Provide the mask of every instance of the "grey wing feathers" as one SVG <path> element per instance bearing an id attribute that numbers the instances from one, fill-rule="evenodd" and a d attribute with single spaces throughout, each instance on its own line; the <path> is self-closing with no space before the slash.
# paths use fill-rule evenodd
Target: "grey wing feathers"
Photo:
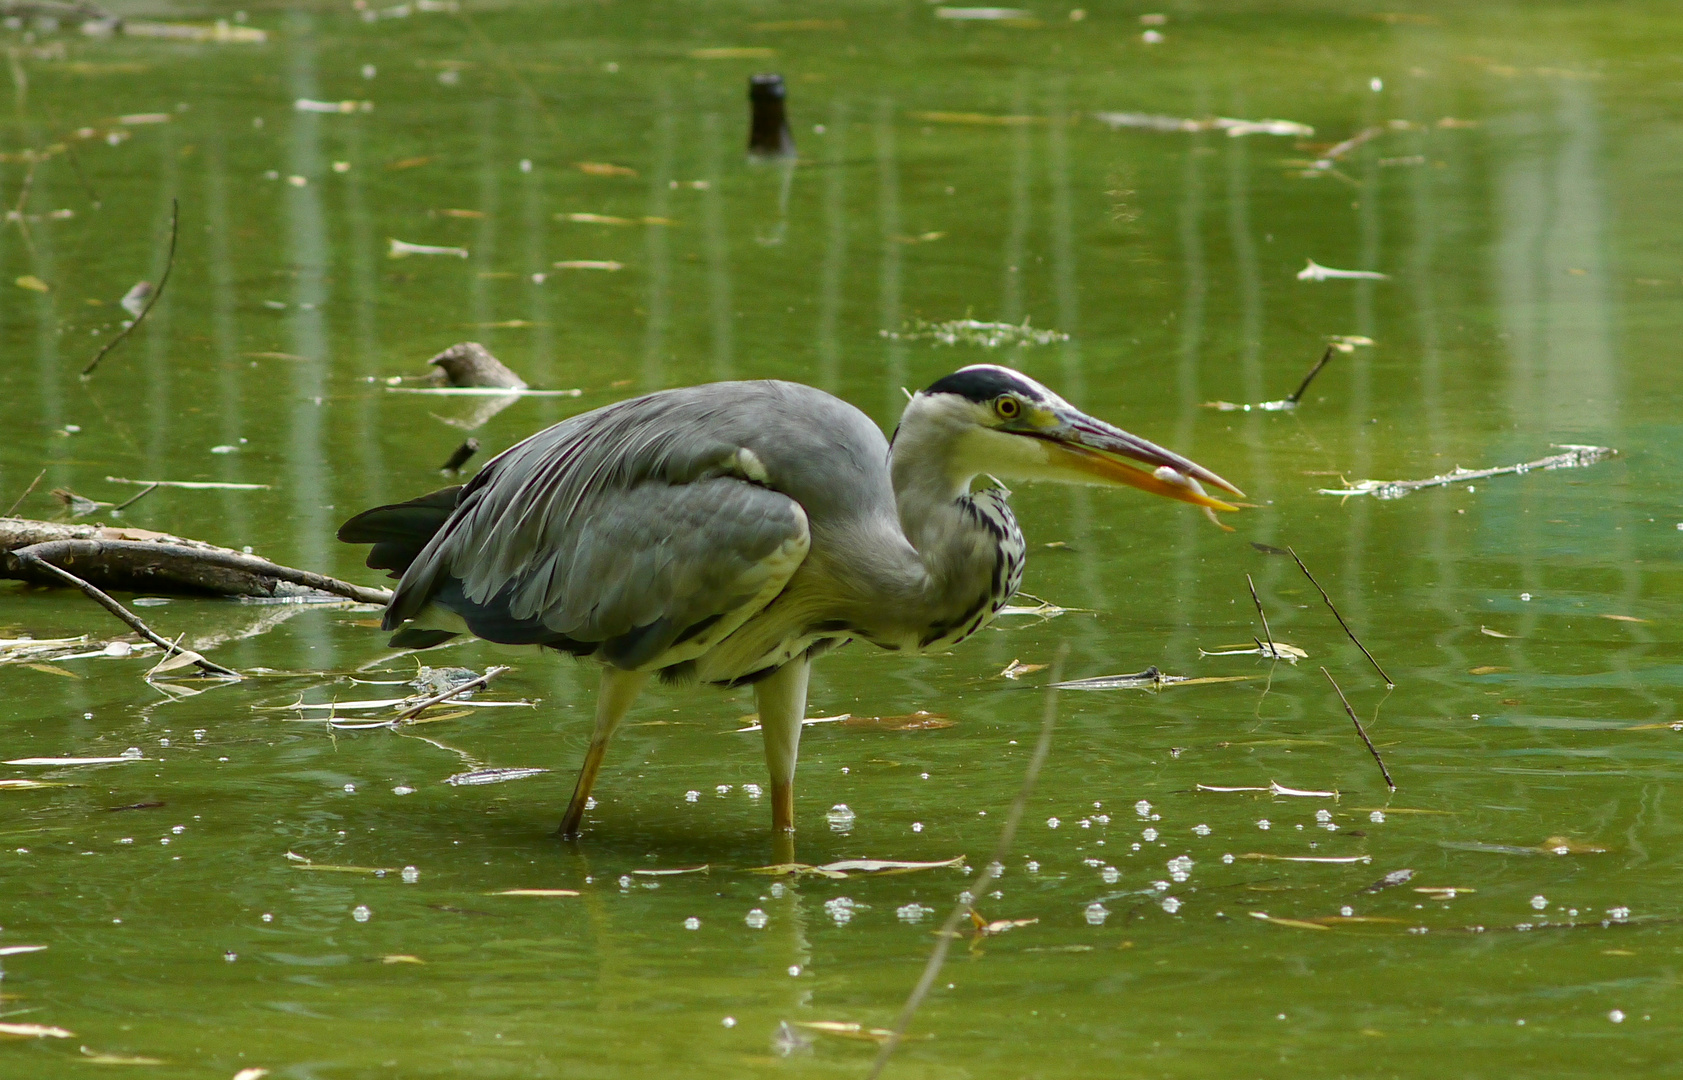
<path id="1" fill-rule="evenodd" d="M 583 653 L 599 642 L 601 656 L 620 666 L 636 667 L 693 638 L 699 646 L 735 628 L 774 597 L 805 556 L 810 540 L 807 514 L 799 501 L 770 487 L 759 456 L 746 449 L 752 430 L 764 426 L 742 399 L 787 395 L 780 384 L 716 384 L 628 401 L 564 422 L 521 443 L 488 465 L 463 493 L 459 507 L 407 570 L 385 619 L 390 629 L 433 600 L 459 611 L 475 632 L 498 641 L 567 639 L 562 646 Z"/>

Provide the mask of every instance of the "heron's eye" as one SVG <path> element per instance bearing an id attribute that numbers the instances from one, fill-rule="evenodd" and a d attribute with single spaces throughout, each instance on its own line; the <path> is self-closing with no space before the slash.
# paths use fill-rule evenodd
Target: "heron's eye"
<path id="1" fill-rule="evenodd" d="M 1015 398 L 1007 395 L 1003 395 L 994 401 L 996 413 L 1004 420 L 1013 420 L 1021 414 L 1021 403 Z"/>

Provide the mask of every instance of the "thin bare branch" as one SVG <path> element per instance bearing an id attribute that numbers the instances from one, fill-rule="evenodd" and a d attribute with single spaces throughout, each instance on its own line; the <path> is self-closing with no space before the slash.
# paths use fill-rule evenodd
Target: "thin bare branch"
<path id="1" fill-rule="evenodd" d="M 102 359 L 136 329 L 156 305 L 163 294 L 173 268 L 179 229 L 179 201 L 172 198 L 171 234 L 165 268 L 157 287 L 152 293 L 146 305 L 134 320 L 100 349 L 79 374 L 84 379 L 88 378 Z"/>
<path id="2" fill-rule="evenodd" d="M 1395 792 L 1397 788 L 1379 752 L 1373 743 L 1336 682 L 1324 666 L 1320 668 L 1337 693 L 1347 714 L 1352 721 L 1358 734 L 1378 765 L 1385 783 L 1391 792 Z"/>
<path id="3" fill-rule="evenodd" d="M 1388 687 L 1395 687 L 1394 683 L 1378 662 L 1360 641 L 1343 618 L 1327 593 L 1319 584 L 1293 548 L 1288 546 L 1286 550 L 1311 582 L 1318 590 L 1324 601 L 1348 636 L 1369 660 L 1384 680 Z"/>

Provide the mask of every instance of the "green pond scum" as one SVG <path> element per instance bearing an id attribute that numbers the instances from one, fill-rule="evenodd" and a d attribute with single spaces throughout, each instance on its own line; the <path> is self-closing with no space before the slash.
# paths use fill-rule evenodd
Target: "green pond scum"
<path id="1" fill-rule="evenodd" d="M 983 875 L 1035 747 L 1054 657 L 1068 682 L 1156 670 L 1195 684 L 1060 692 L 1052 747 L 997 880 L 986 883 L 885 1078 L 1356 1078 L 1672 1076 L 1683 1031 L 1683 816 L 1683 714 L 1683 424 L 1682 22 L 1674 3 L 1025 0 L 1004 11 L 902 0 L 268 2 L 0 2 L 0 510 L 185 536 L 372 587 L 389 584 L 333 533 L 353 513 L 446 486 L 438 466 L 473 437 L 463 476 L 541 427 L 640 392 L 730 378 L 791 378 L 832 391 L 891 431 L 911 392 L 970 362 L 1016 366 L 1084 409 L 1209 466 L 1249 493 L 1224 533 L 1195 508 L 1123 491 L 1021 485 L 1013 500 L 1029 539 L 1024 608 L 946 654 L 909 658 L 855 643 L 816 664 L 808 714 L 943 722 L 818 723 L 805 730 L 793 860 L 772 850 L 766 774 L 749 691 L 651 687 L 611 746 L 580 840 L 552 836 L 589 738 L 595 672 L 556 654 L 466 640 L 420 656 L 394 653 L 366 603 L 263 603 L 113 591 L 161 636 L 246 676 L 234 682 L 175 667 L 80 592 L 0 579 L 0 1077 L 23 1080 L 115 1073 L 199 1079 L 864 1077 L 961 895 Z M 421 394 L 432 356 L 477 341 L 529 389 Z M 781 74 L 787 127 L 749 156 L 749 77 Z M 457 683 L 428 683 L 420 665 L 500 676 L 401 725 L 390 720 Z M 1506 469 L 1576 448 L 1616 450 L 1581 468 Z M 1353 497 L 1367 480 L 1431 480 L 1404 498 Z M 1332 357 L 1290 409 L 1206 404 L 1279 402 L 1323 354 Z M 1298 554 L 1351 632 L 1292 563 Z"/>

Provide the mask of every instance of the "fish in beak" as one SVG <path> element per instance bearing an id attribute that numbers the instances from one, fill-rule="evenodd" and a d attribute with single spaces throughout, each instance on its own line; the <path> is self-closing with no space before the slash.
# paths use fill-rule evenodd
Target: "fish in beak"
<path id="1" fill-rule="evenodd" d="M 1205 483 L 1237 496 L 1245 497 L 1241 490 L 1212 471 L 1180 455 L 1084 413 L 1064 403 L 1045 410 L 1047 423 L 1035 431 L 1021 431 L 1051 444 L 1047 447 L 1053 465 L 1110 484 L 1124 485 L 1213 510 L 1236 511 L 1239 507 L 1205 493 Z M 1123 463 L 1119 458 L 1138 462 L 1149 467 L 1149 472 Z"/>

